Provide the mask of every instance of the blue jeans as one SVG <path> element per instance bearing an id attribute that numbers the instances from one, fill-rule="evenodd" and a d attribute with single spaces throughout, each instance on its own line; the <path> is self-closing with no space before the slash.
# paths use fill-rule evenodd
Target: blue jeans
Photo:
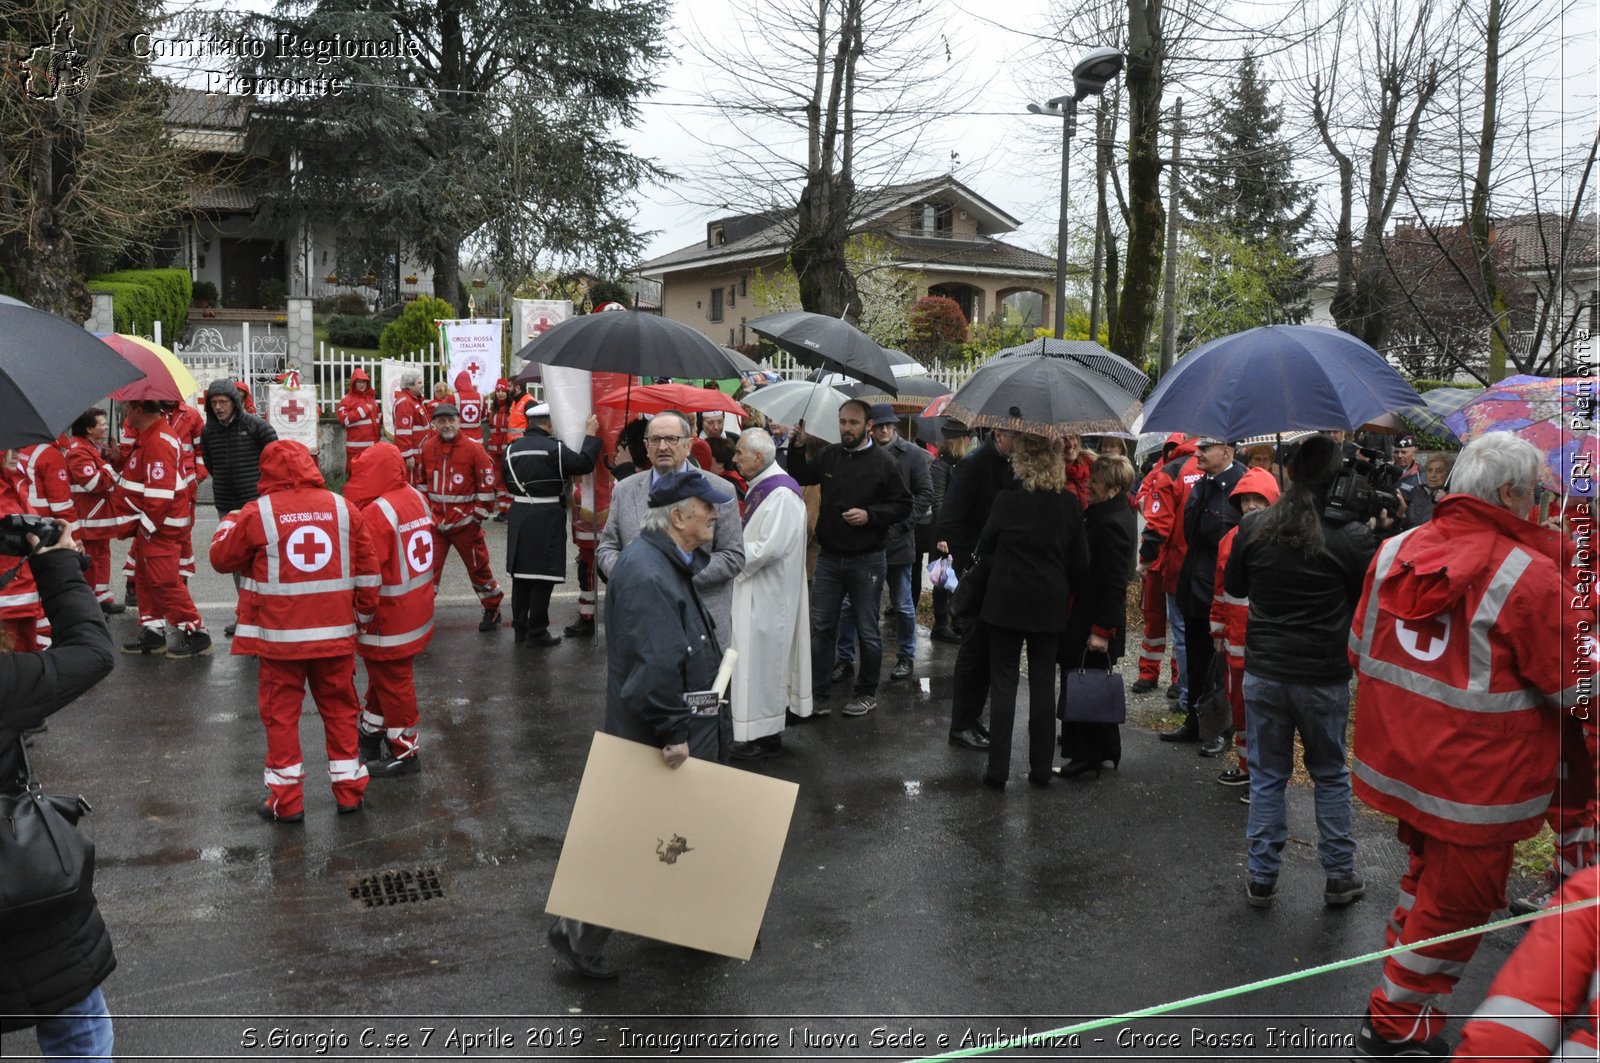
<path id="1" fill-rule="evenodd" d="M 1318 854 L 1327 878 L 1339 878 L 1354 875 L 1355 844 L 1351 835 L 1353 811 L 1344 737 L 1349 707 L 1348 682 L 1320 685 L 1279 682 L 1245 671 L 1243 686 L 1250 764 L 1250 806 L 1247 829 L 1249 875 L 1254 881 L 1271 882 L 1277 878 L 1288 831 L 1285 791 L 1293 766 L 1293 739 L 1298 731 L 1304 747 L 1304 765 L 1314 784 L 1314 808 L 1319 837 Z"/>
<path id="2" fill-rule="evenodd" d="M 1178 704 L 1186 710 L 1189 708 L 1188 691 L 1187 652 L 1185 641 L 1186 627 L 1184 616 L 1177 604 L 1177 596 L 1173 594 L 1165 595 L 1168 629 L 1168 643 L 1173 649 L 1178 671 L 1179 696 Z"/>
<path id="3" fill-rule="evenodd" d="M 882 660 L 880 624 L 876 612 L 885 578 L 885 560 L 882 552 L 842 555 L 823 549 L 819 552 L 812 580 L 810 606 L 812 637 L 813 694 L 817 699 L 829 696 L 831 685 L 830 677 L 844 598 L 848 595 L 861 648 L 861 658 L 854 685 L 856 694 L 876 695 Z"/>
<path id="4" fill-rule="evenodd" d="M 110 1062 L 113 1055 L 113 1034 L 112 1021 L 101 989 L 97 986 L 87 997 L 57 1015 L 39 1019 L 35 1028 L 37 1041 L 42 1055 L 46 1060 L 71 1059 L 103 1059 Z"/>
<path id="5" fill-rule="evenodd" d="M 897 656 L 903 658 L 914 658 L 916 649 L 915 634 L 915 609 L 913 590 L 914 565 L 886 565 L 886 580 L 895 617 Z M 853 609 L 847 607 L 841 610 L 835 661 L 854 661 L 856 657 L 857 628 Z M 846 604 L 851 600 L 847 594 Z"/>

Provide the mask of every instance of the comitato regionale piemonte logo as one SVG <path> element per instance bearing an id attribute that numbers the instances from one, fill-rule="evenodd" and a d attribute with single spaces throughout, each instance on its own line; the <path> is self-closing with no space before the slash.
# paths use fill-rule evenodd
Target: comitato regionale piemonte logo
<path id="1" fill-rule="evenodd" d="M 85 68 L 86 56 L 79 50 L 75 36 L 75 28 L 69 13 L 64 12 L 56 22 L 50 43 L 34 47 L 21 65 L 26 75 L 24 90 L 29 97 L 42 101 L 51 101 L 80 94 L 89 82 L 88 74 Z"/>

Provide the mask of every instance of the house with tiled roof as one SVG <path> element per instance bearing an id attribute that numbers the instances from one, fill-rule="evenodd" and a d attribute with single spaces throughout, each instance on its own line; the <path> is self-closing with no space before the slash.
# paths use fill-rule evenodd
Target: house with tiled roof
<path id="1" fill-rule="evenodd" d="M 321 297 L 353 290 L 376 305 L 388 305 L 418 291 L 431 291 L 431 268 L 393 248 L 374 248 L 307 225 L 267 231 L 257 222 L 257 199 L 250 182 L 264 170 L 284 166 L 283 161 L 251 154 L 247 144 L 249 109 L 243 98 L 173 87 L 165 109 L 165 122 L 176 146 L 194 154 L 196 177 L 190 188 L 188 220 L 165 238 L 175 266 L 189 269 L 193 281 L 214 283 L 224 307 L 259 308 L 263 282 L 280 281 L 286 295 Z"/>
<path id="2" fill-rule="evenodd" d="M 1024 320 L 1039 325 L 1051 319 L 1055 259 L 998 239 L 1022 225 L 1020 221 L 951 176 L 942 176 L 860 193 L 850 234 L 875 236 L 899 269 L 921 276 L 926 293 L 954 298 L 970 321 L 986 321 L 1004 306 L 1014 307 Z M 640 264 L 637 274 L 660 282 L 662 314 L 695 327 L 719 344 L 739 345 L 755 340 L 745 324 L 768 310 L 754 305 L 750 283 L 758 272 L 768 277 L 786 271 L 786 254 L 796 212 L 789 209 L 722 217 L 708 222 L 704 240 Z"/>

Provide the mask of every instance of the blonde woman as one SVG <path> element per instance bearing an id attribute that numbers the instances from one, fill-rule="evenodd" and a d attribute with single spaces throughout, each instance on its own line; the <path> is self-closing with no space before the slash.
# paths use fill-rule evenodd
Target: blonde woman
<path id="1" fill-rule="evenodd" d="M 1036 787 L 1050 784 L 1055 736 L 1056 668 L 1061 637 L 1067 626 L 1070 591 L 1086 579 L 1089 561 L 1082 507 L 1067 488 L 1064 454 L 1060 441 L 1023 433 L 1018 439 L 1010 461 L 1022 486 L 999 492 L 979 540 L 978 555 L 988 561 L 990 571 L 980 617 L 989 630 L 991 731 L 988 766 L 982 780 L 986 786 L 1002 791 L 1008 781 L 1021 653 L 1026 649 L 1029 663 L 1028 779 Z"/>

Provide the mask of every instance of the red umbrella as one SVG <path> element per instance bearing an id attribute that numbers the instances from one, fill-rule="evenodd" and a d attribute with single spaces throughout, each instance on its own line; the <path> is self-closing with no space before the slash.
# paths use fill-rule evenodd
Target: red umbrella
<path id="1" fill-rule="evenodd" d="M 935 399 L 922 410 L 920 417 L 934 417 L 943 415 L 953 395 L 947 394 Z"/>
<path id="2" fill-rule="evenodd" d="M 670 409 L 688 413 L 723 412 L 739 416 L 745 415 L 745 409 L 731 397 L 718 390 L 687 385 L 669 383 L 618 388 L 600 397 L 596 402 L 598 406 L 628 410 L 634 413 L 657 413 Z"/>
<path id="3" fill-rule="evenodd" d="M 169 349 L 137 336 L 113 333 L 96 335 L 128 362 L 144 373 L 144 377 L 111 393 L 110 397 L 119 401 L 181 401 L 200 390 L 200 386 L 188 369 Z"/>

